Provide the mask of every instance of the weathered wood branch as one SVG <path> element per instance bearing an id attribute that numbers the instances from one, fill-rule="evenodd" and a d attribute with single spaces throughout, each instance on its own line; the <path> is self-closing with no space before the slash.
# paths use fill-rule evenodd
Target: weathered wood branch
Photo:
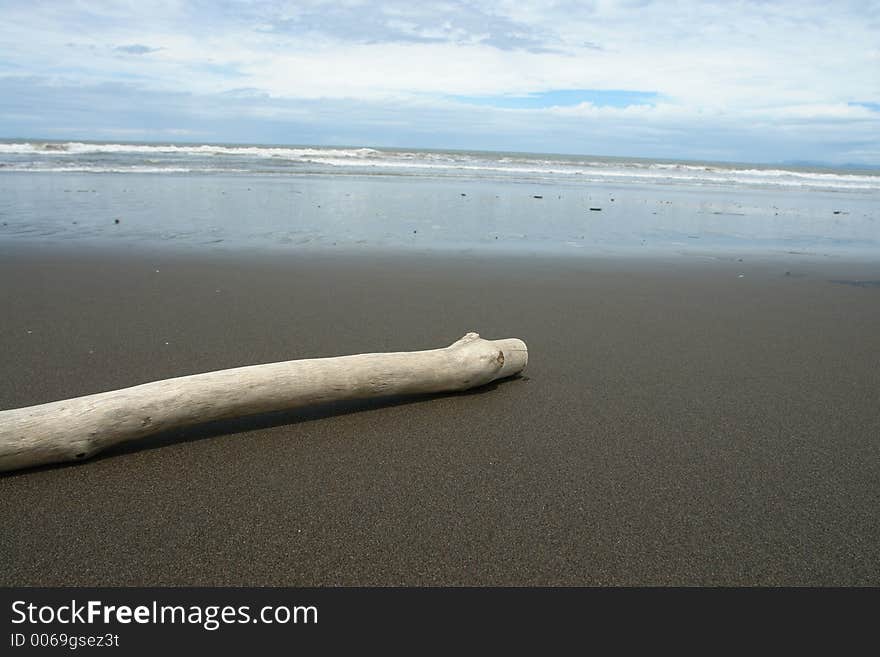
<path id="1" fill-rule="evenodd" d="M 519 339 L 486 340 L 471 332 L 448 347 L 425 351 L 365 354 L 328 358 L 297 360 L 229 369 L 158 381 L 113 391 L 0 412 L 0 472 L 58 462 L 83 460 L 111 446 L 168 430 L 217 420 L 288 409 L 327 402 L 384 396 L 447 392 L 470 389 L 521 372 L 527 364 L 527 346 Z"/>

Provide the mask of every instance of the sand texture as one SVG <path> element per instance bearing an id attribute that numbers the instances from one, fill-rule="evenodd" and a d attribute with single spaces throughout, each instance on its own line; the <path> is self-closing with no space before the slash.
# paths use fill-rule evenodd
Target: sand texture
<path id="1" fill-rule="evenodd" d="M 81 464 L 13 473 L 0 478 L 0 585 L 620 585 L 715 584 L 777 585 L 880 584 L 880 266 L 798 256 L 760 261 L 683 257 L 662 260 L 439 257 L 185 255 L 47 247 L 0 247 L 0 408 L 13 408 L 204 371 L 297 358 L 440 347 L 474 329 L 489 338 L 515 336 L 527 341 L 531 358 L 524 376 L 466 394 L 350 403 L 230 421 L 152 438 Z"/>

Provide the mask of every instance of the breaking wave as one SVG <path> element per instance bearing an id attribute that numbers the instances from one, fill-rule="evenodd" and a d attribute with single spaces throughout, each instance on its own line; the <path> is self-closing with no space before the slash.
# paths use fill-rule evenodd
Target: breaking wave
<path id="1" fill-rule="evenodd" d="M 822 170 L 775 168 L 737 165 L 684 163 L 562 156 L 373 149 L 358 148 L 200 144 L 142 144 L 28 141 L 0 143 L 0 171 L 78 172 L 85 173 L 226 173 L 248 174 L 283 173 L 356 173 L 484 178 L 539 179 L 550 178 L 621 183 L 627 182 L 702 185 L 880 191 L 880 174 Z"/>

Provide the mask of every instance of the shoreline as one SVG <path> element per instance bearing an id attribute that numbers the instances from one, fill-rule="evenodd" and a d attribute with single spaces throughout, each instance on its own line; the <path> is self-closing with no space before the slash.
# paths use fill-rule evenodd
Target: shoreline
<path id="1" fill-rule="evenodd" d="M 880 250 L 875 193 L 849 191 L 845 193 L 685 185 L 601 183 L 554 180 L 529 181 L 380 175 L 307 175 L 280 177 L 258 174 L 97 174 L 13 172 L 0 176 L 0 196 L 8 199 L 5 208 L 0 205 L 0 242 L 66 241 L 118 248 L 179 248 L 187 251 L 257 249 L 283 252 L 434 251 L 449 253 L 466 250 L 495 255 L 536 252 L 549 255 L 673 255 L 680 251 L 751 254 L 795 251 L 846 257 L 877 258 Z"/>

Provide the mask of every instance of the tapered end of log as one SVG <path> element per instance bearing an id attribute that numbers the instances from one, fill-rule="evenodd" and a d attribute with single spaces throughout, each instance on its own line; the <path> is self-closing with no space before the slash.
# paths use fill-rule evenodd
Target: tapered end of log
<path id="1" fill-rule="evenodd" d="M 501 368 L 492 379 L 495 380 L 512 376 L 518 374 L 523 371 L 528 362 L 528 350 L 526 345 L 522 340 L 515 338 L 496 340 L 491 342 L 500 350 L 503 357 L 503 363 Z"/>
<path id="2" fill-rule="evenodd" d="M 484 352 L 483 358 L 488 357 L 496 367 L 500 364 L 500 368 L 496 369 L 486 378 L 481 381 L 479 385 L 518 374 L 526 367 L 528 360 L 528 350 L 526 345 L 522 340 L 515 338 L 488 340 L 481 338 L 477 332 L 469 332 L 447 348 L 452 350 L 476 347 Z"/>

